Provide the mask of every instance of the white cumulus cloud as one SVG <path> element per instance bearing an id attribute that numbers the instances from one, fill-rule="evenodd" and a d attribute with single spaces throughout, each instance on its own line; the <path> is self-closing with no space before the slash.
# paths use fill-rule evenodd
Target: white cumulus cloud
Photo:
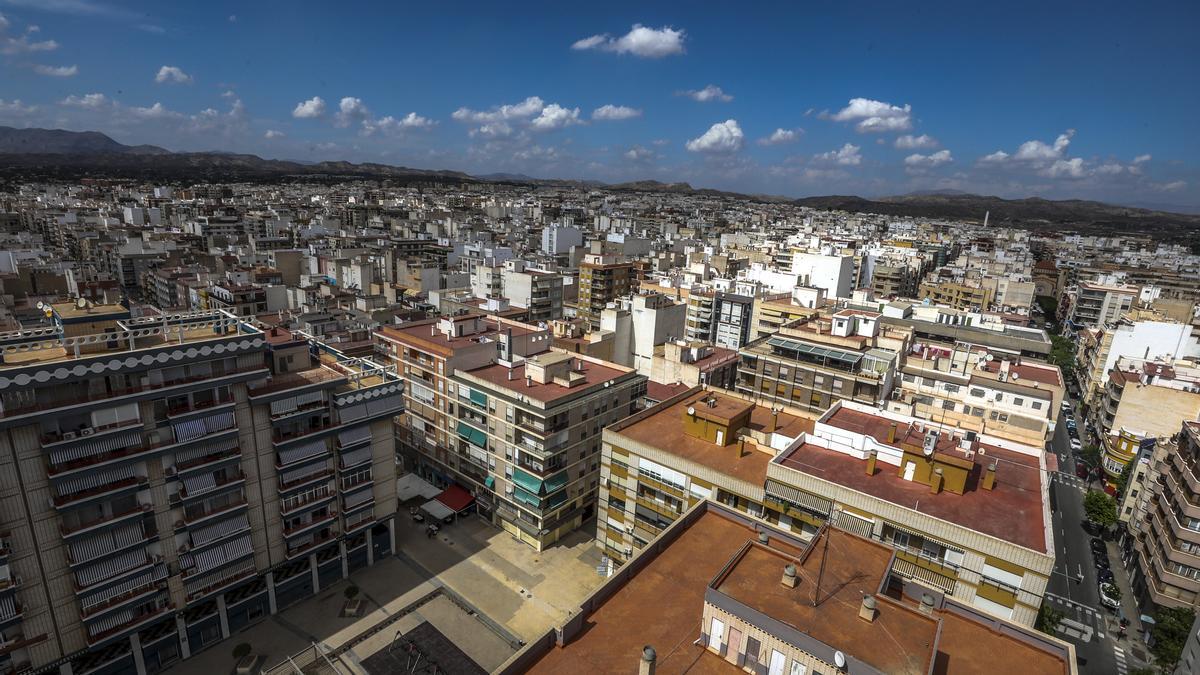
<path id="1" fill-rule="evenodd" d="M 762 146 L 772 146 L 795 142 L 804 131 L 800 129 L 791 129 L 777 128 L 773 133 L 766 137 L 758 139 L 757 143 Z"/>
<path id="2" fill-rule="evenodd" d="M 164 65 L 158 71 L 155 77 L 155 83 L 188 83 L 192 82 L 193 78 L 178 67 Z"/>
<path id="3" fill-rule="evenodd" d="M 856 122 L 856 129 L 861 133 L 903 131 L 911 129 L 911 105 L 898 106 L 885 102 L 863 98 L 855 98 L 850 100 L 847 106 L 830 118 L 836 121 L 847 121 Z"/>
<path id="4" fill-rule="evenodd" d="M 1141 164 L 1149 161 L 1153 158 L 1150 154 L 1143 154 L 1134 158 L 1133 164 Z"/>
<path id="5" fill-rule="evenodd" d="M 269 139 L 276 139 L 285 137 L 286 135 L 284 132 L 276 130 L 267 130 L 264 135 L 264 138 Z"/>
<path id="6" fill-rule="evenodd" d="M 1188 184 L 1183 180 L 1176 180 L 1171 182 L 1161 183 L 1157 183 L 1151 184 L 1151 188 L 1160 192 L 1172 192 L 1181 190 Z"/>
<path id="7" fill-rule="evenodd" d="M 369 110 L 360 98 L 347 96 L 342 98 L 339 103 L 339 110 L 336 114 L 334 124 L 338 127 L 347 127 L 352 124 L 361 122 L 370 118 L 371 114 Z"/>
<path id="8" fill-rule="evenodd" d="M 14 99 L 8 102 L 4 99 L 0 99 L 0 116 L 7 117 L 21 117 L 33 114 L 38 111 L 37 106 L 24 104 L 20 99 Z"/>
<path id="9" fill-rule="evenodd" d="M 941 150 L 927 155 L 919 153 L 913 153 L 905 158 L 904 163 L 907 167 L 920 168 L 934 168 L 952 162 L 953 160 L 950 150 Z"/>
<path id="10" fill-rule="evenodd" d="M 78 74 L 78 67 L 75 65 L 57 67 L 53 66 L 38 64 L 33 67 L 34 71 L 41 75 L 55 77 L 71 77 Z"/>
<path id="11" fill-rule="evenodd" d="M 829 152 L 817 154 L 813 157 L 814 161 L 829 163 L 844 166 L 855 166 L 861 164 L 862 158 L 860 153 L 861 147 L 849 143 L 845 143 L 842 148 Z"/>
<path id="12" fill-rule="evenodd" d="M 742 148 L 744 141 L 744 135 L 737 121 L 732 118 L 723 122 L 713 124 L 704 134 L 687 142 L 685 147 L 689 151 L 694 152 L 719 154 L 736 152 Z"/>
<path id="13" fill-rule="evenodd" d="M 579 118 L 580 112 L 579 107 L 569 109 L 557 104 L 551 104 L 543 108 L 539 116 L 531 120 L 531 126 L 535 129 L 545 131 L 557 129 L 581 123 Z"/>
<path id="14" fill-rule="evenodd" d="M 650 161 L 656 158 L 657 154 L 652 150 L 640 145 L 634 145 L 627 151 L 623 155 L 627 160 L 635 162 L 645 162 Z"/>
<path id="15" fill-rule="evenodd" d="M 1028 161 L 1035 162 L 1060 159 L 1064 155 L 1075 132 L 1072 128 L 1059 135 L 1051 145 L 1038 140 L 1031 140 L 1021 144 L 1016 153 L 1011 157 L 1015 161 Z"/>
<path id="16" fill-rule="evenodd" d="M 1071 159 L 1060 159 L 1056 160 L 1042 172 L 1047 176 L 1051 178 L 1081 178 L 1087 175 L 1082 158 L 1073 158 Z"/>
<path id="17" fill-rule="evenodd" d="M 362 122 L 362 134 L 368 136 L 377 132 L 390 133 L 398 133 L 412 129 L 427 129 L 435 126 L 436 122 L 428 118 L 421 116 L 413 111 L 404 116 L 399 118 L 390 115 L 377 119 L 367 119 Z"/>
<path id="18" fill-rule="evenodd" d="M 146 119 L 165 119 L 181 117 L 181 114 L 168 109 L 159 102 L 155 102 L 152 106 L 146 107 L 132 107 L 128 110 L 136 117 Z M 203 110 L 201 115 L 206 114 Z"/>
<path id="19" fill-rule="evenodd" d="M 733 100 L 733 96 L 726 93 L 718 86 L 710 84 L 701 89 L 697 90 L 688 90 L 677 93 L 680 95 L 686 96 L 698 102 L 729 102 Z"/>
<path id="20" fill-rule="evenodd" d="M 684 52 L 685 31 L 666 26 L 657 29 L 635 24 L 627 34 L 615 38 L 607 34 L 597 34 L 578 40 L 570 46 L 574 50 L 588 50 L 595 49 L 645 58 L 659 58 Z"/>
<path id="21" fill-rule="evenodd" d="M 103 93 L 91 93 L 80 96 L 69 95 L 59 103 L 64 106 L 90 109 L 98 109 L 107 106 L 112 102 Z"/>
<path id="22" fill-rule="evenodd" d="M 594 110 L 592 116 L 592 120 L 619 121 L 639 117 L 642 115 L 642 110 L 620 105 L 606 104 Z"/>
<path id="23" fill-rule="evenodd" d="M 905 134 L 896 138 L 894 145 L 897 149 L 929 149 L 938 147 L 939 144 L 937 140 L 928 135 L 915 136 L 910 134 Z"/>
<path id="24" fill-rule="evenodd" d="M 986 155 L 980 159 L 980 162 L 989 164 L 1002 163 L 1009 159 L 1009 154 L 1001 150 L 997 150 L 996 152 Z"/>
<path id="25" fill-rule="evenodd" d="M 292 117 L 304 119 L 320 117 L 325 114 L 326 108 L 326 103 L 319 95 L 312 98 L 301 102 L 296 105 L 292 113 Z"/>

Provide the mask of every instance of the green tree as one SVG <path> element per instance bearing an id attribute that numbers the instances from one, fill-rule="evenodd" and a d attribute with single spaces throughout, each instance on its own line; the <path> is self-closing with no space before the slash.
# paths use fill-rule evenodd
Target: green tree
<path id="1" fill-rule="evenodd" d="M 1053 296 L 1037 296 L 1036 301 L 1042 310 L 1044 316 L 1047 321 L 1056 321 L 1058 302 Z"/>
<path id="2" fill-rule="evenodd" d="M 1053 635 L 1062 619 L 1065 617 L 1064 613 L 1056 609 L 1047 602 L 1044 602 L 1039 610 L 1038 615 L 1036 619 L 1035 628 L 1041 632 Z"/>
<path id="3" fill-rule="evenodd" d="M 1118 519 L 1116 501 L 1103 491 L 1091 490 L 1084 496 L 1083 505 L 1086 517 L 1092 522 L 1106 529 L 1116 524 Z"/>
<path id="4" fill-rule="evenodd" d="M 1080 458 L 1092 467 L 1099 467 L 1101 463 L 1101 452 L 1098 446 L 1094 445 L 1086 445 L 1081 448 L 1080 454 Z"/>
<path id="5" fill-rule="evenodd" d="M 1116 494 L 1124 496 L 1131 476 L 1133 467 L 1137 462 L 1136 457 L 1134 460 L 1125 465 L 1125 466 L 1117 480 L 1116 489 Z"/>
<path id="6" fill-rule="evenodd" d="M 1174 669 L 1180 657 L 1183 648 L 1189 636 L 1195 617 L 1195 612 L 1189 608 L 1159 608 L 1154 617 L 1156 622 L 1151 629 L 1154 644 L 1149 648 L 1160 668 L 1169 672 Z"/>
<path id="7" fill-rule="evenodd" d="M 1076 351 L 1076 346 L 1075 342 L 1055 334 L 1051 336 L 1052 349 L 1047 359 L 1048 362 L 1059 367 L 1062 371 L 1064 380 L 1070 379 L 1075 367 Z"/>

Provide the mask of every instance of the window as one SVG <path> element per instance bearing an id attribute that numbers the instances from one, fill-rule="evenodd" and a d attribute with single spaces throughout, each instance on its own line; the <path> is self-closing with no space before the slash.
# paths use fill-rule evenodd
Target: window
<path id="1" fill-rule="evenodd" d="M 1032 409 L 1037 410 L 1041 410 L 1043 405 L 1042 402 L 1038 401 L 1033 401 L 1031 404 Z"/>
<path id="2" fill-rule="evenodd" d="M 951 411 L 955 411 L 955 402 L 951 400 L 943 400 L 942 405 L 943 409 Z"/>
<path id="3" fill-rule="evenodd" d="M 944 385 L 944 390 L 948 393 L 957 393 L 960 389 L 959 385 L 948 383 Z"/>
<path id="4" fill-rule="evenodd" d="M 983 398 L 985 395 L 984 390 L 980 388 L 972 388 L 969 392 L 971 396 Z"/>
<path id="5" fill-rule="evenodd" d="M 911 374 L 906 373 L 902 375 L 902 380 L 905 382 L 911 383 L 915 381 L 915 377 Z"/>
<path id="6" fill-rule="evenodd" d="M 1020 397 L 1014 397 L 1013 402 L 1014 405 L 1019 406 L 1023 406 L 1024 404 L 1024 399 Z"/>
<path id="7" fill-rule="evenodd" d="M 790 671 L 790 675 L 807 675 L 807 667 L 798 661 L 793 659 Z"/>

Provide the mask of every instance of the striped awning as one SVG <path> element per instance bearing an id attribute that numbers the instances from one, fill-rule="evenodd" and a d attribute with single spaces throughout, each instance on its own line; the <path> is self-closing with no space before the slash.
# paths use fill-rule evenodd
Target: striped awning
<path id="1" fill-rule="evenodd" d="M 98 488 L 107 484 L 113 484 L 133 478 L 136 474 L 134 465 L 128 465 L 95 470 L 68 478 L 58 482 L 58 495 L 66 496 Z"/>
<path id="2" fill-rule="evenodd" d="M 100 532 L 88 538 L 69 542 L 70 559 L 76 563 L 83 563 L 132 545 L 145 539 L 142 523 L 137 522 Z"/>
<path id="3" fill-rule="evenodd" d="M 322 473 L 328 470 L 328 466 L 324 464 L 315 464 L 279 472 L 279 478 L 282 484 L 288 485 L 312 476 Z"/>
<path id="4" fill-rule="evenodd" d="M 343 496 L 344 509 L 349 510 L 362 505 L 373 500 L 374 496 L 373 490 L 362 490 Z"/>
<path id="5" fill-rule="evenodd" d="M 367 416 L 368 412 L 366 403 L 358 403 L 338 408 L 338 414 L 339 420 L 343 423 L 349 422 L 361 419 Z"/>
<path id="6" fill-rule="evenodd" d="M 86 587 L 140 566 L 148 565 L 148 557 L 145 549 L 134 549 L 124 553 L 108 558 L 79 569 L 75 573 L 77 585 L 81 587 Z"/>
<path id="7" fill-rule="evenodd" d="M 167 567 L 161 563 L 152 568 L 136 575 L 120 583 L 88 595 L 80 599 L 80 604 L 85 611 L 95 606 L 103 604 L 111 599 L 152 585 L 167 577 Z"/>
<path id="8" fill-rule="evenodd" d="M 189 596 L 219 584 L 223 581 L 256 570 L 253 559 L 243 563 L 198 576 L 187 580 L 184 585 Z"/>
<path id="9" fill-rule="evenodd" d="M 186 463 L 211 455 L 234 449 L 238 446 L 238 439 L 235 437 L 228 437 L 207 442 L 183 449 L 179 450 L 175 452 L 175 461 L 177 464 Z"/>
<path id="10" fill-rule="evenodd" d="M 341 453 L 340 458 L 340 466 L 344 469 L 359 465 L 370 461 L 372 457 L 372 447 L 362 447 L 348 452 Z"/>
<path id="11" fill-rule="evenodd" d="M 397 393 L 396 395 L 372 399 L 367 402 L 367 413 L 370 415 L 376 415 L 399 409 L 403 406 L 403 396 Z"/>
<path id="12" fill-rule="evenodd" d="M 371 436 L 370 426 L 365 425 L 357 427 L 338 433 L 338 442 L 340 446 L 344 447 L 370 440 Z"/>
<path id="13" fill-rule="evenodd" d="M 187 498 L 194 497 L 205 493 L 214 489 L 217 485 L 217 477 L 215 473 L 209 472 L 188 476 L 181 478 Z"/>
<path id="14" fill-rule="evenodd" d="M 87 623 L 89 636 L 93 637 L 102 634 L 115 628 L 133 621 L 134 615 L 132 609 L 124 609 L 113 613 L 103 615 L 93 622 Z"/>
<path id="15" fill-rule="evenodd" d="M 54 449 L 50 453 L 50 462 L 56 465 L 74 461 L 114 451 L 123 448 L 140 446 L 142 442 L 142 434 L 140 428 L 106 435 L 81 443 L 77 443 L 67 447 Z"/>
<path id="16" fill-rule="evenodd" d="M 279 450 L 280 465 L 286 465 L 313 458 L 328 452 L 328 447 L 325 440 L 321 439 L 284 449 Z"/>
<path id="17" fill-rule="evenodd" d="M 184 554 L 180 556 L 181 567 L 185 569 L 194 569 L 194 573 L 204 573 L 253 554 L 252 536 L 248 533 L 242 536 L 224 543 L 218 546 L 195 553 Z"/>
<path id="18" fill-rule="evenodd" d="M 765 494 L 801 506 L 821 515 L 828 516 L 832 508 L 832 502 L 821 497 L 797 489 L 774 480 L 768 479 L 765 485 Z"/>
<path id="19" fill-rule="evenodd" d="M 17 616 L 17 611 L 13 593 L 0 597 L 0 620 L 6 621 Z"/>
<path id="20" fill-rule="evenodd" d="M 241 531 L 249 529 L 248 519 L 246 513 L 241 513 L 231 518 L 195 529 L 190 530 L 190 539 L 193 547 L 199 547 Z"/>

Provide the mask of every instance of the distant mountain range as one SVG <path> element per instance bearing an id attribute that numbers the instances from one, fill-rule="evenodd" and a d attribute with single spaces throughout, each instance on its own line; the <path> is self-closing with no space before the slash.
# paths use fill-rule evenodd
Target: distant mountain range
<path id="1" fill-rule="evenodd" d="M 76 180 L 85 177 L 108 177 L 160 181 L 192 180 L 216 182 L 247 181 L 335 181 L 353 178 L 384 180 L 395 183 L 454 183 L 485 182 L 606 189 L 611 191 L 686 194 L 793 204 L 820 209 L 910 217 L 949 219 L 981 222 L 990 211 L 989 223 L 1038 230 L 1075 230 L 1091 232 L 1134 232 L 1150 234 L 1166 239 L 1200 240 L 1200 216 L 1080 200 L 1006 199 L 947 190 L 923 191 L 897 196 L 866 199 L 855 196 L 826 196 L 795 199 L 777 196 L 743 194 L 649 180 L 613 184 L 576 180 L 537 179 L 523 174 L 497 173 L 477 176 L 455 171 L 417 169 L 373 163 L 358 164 L 341 161 L 308 162 L 264 159 L 255 155 L 220 152 L 174 152 L 152 145 L 126 146 L 101 133 L 0 126 L 0 183 L 32 179 Z"/>

